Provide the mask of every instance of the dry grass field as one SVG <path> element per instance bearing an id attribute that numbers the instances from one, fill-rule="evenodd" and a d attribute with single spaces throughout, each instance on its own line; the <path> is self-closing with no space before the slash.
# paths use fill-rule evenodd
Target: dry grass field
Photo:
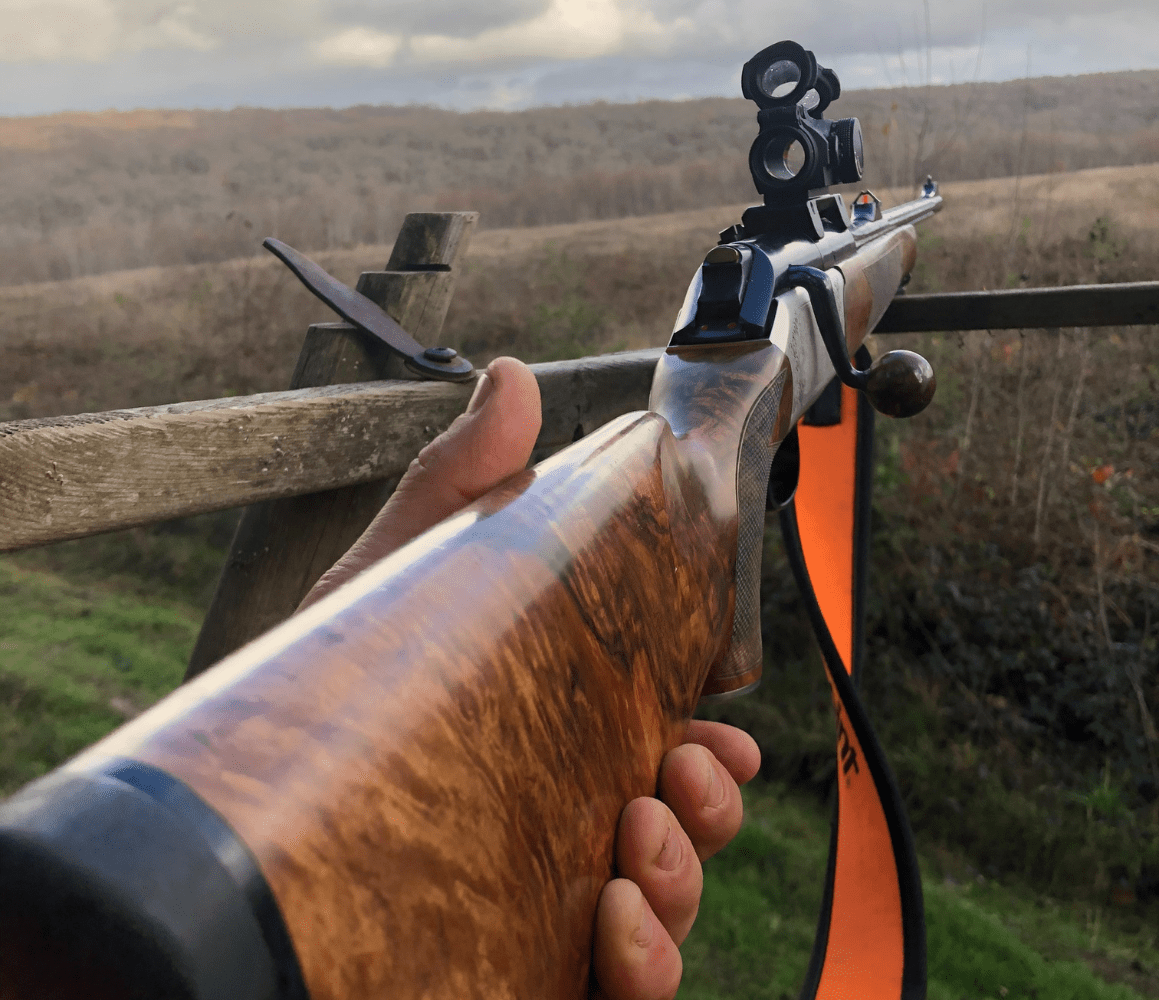
<path id="1" fill-rule="evenodd" d="M 1159 641 L 1159 329 L 1136 328 L 878 337 L 874 350 L 910 344 L 931 358 L 940 382 L 934 405 L 912 421 L 879 421 L 867 699 L 906 795 L 926 864 L 931 925 L 954 954 L 958 899 L 988 935 L 998 927 L 1036 949 L 1030 958 L 995 937 L 978 946 L 1024 970 L 1025 996 L 1159 997 Z M 664 343 L 687 283 L 706 250 L 749 202 L 727 173 L 701 175 L 715 127 L 730 133 L 729 162 L 751 141 L 748 108 L 728 101 L 690 102 L 668 151 L 651 131 L 670 107 L 564 109 L 453 120 L 477 129 L 479 187 L 451 186 L 442 165 L 468 148 L 390 125 L 432 176 L 426 193 L 399 180 L 397 208 L 479 208 L 490 225 L 474 234 L 443 337 L 479 365 L 504 352 L 532 362 Z M 348 184 L 370 121 L 399 109 L 309 112 L 320 186 L 238 221 L 228 240 L 201 221 L 198 185 L 219 185 L 217 167 L 173 167 L 167 130 L 192 137 L 209 127 L 201 113 L 163 113 L 107 123 L 105 168 L 121 170 L 116 129 L 133 134 L 141 158 L 192 175 L 179 243 L 145 237 L 133 216 L 106 241 L 86 206 L 73 210 L 77 229 L 47 221 L 38 236 L 45 248 L 87 232 L 92 256 L 60 270 L 69 280 L 24 282 L 15 270 L 0 291 L 0 421 L 284 389 L 308 323 L 332 318 L 275 259 L 248 255 L 269 230 L 295 241 L 344 281 L 385 265 L 396 220 L 384 211 L 370 229 L 278 228 L 277 214 Z M 1021 83 L 1021 106 L 996 88 L 899 95 L 859 113 L 876 131 L 881 170 L 871 181 L 888 203 L 908 199 L 912 173 L 942 161 L 946 210 L 922 226 L 912 292 L 1159 279 L 1159 170 L 1152 91 L 1159 74 L 1129 74 L 1095 81 L 1143 112 L 1096 121 L 1093 85 Z M 0 791 L 39 773 L 154 699 L 177 676 L 210 592 L 232 522 L 226 515 L 57 546 L 0 560 L 0 633 L 14 636 L 26 673 L 0 670 Z M 832 716 L 799 606 L 770 531 L 763 592 L 769 666 L 763 693 L 727 710 L 762 742 L 766 777 L 822 802 L 833 782 Z M 766 834 L 729 856 L 739 875 L 705 905 L 725 907 L 758 878 L 744 850 L 823 841 L 824 817 L 761 801 L 755 822 Z M 49 155 L 70 128 L 91 139 L 89 121 L 0 123 L 0 157 Z M 519 192 L 489 181 L 512 148 L 532 150 L 551 166 Z M 753 905 L 762 932 L 796 907 L 802 965 L 817 903 L 770 898 Z M 1133 987 L 1055 989 L 1044 961 L 1085 959 L 1081 972 Z M 930 132 L 917 144 L 922 101 L 959 102 L 963 131 Z M 693 976 L 719 984 L 734 944 L 693 944 Z M 0 270 L 24 259 L 43 278 L 43 261 L 5 227 L 13 216 L 0 204 Z M 626 144 L 623 164 L 588 156 L 601 133 Z M 935 972 L 956 985 L 930 995 L 965 996 L 978 973 Z M 205 234 L 203 257 L 172 255 L 193 234 Z M 63 694 L 41 680 L 47 662 L 72 686 Z M 237 120 L 221 117 L 223 150 L 239 142 Z M 100 210 L 110 227 L 123 217 L 120 193 Z M 546 122 L 577 129 L 571 153 Z M 112 271 L 115 261 L 149 260 L 168 265 Z M 706 208 L 685 200 L 705 176 Z M 236 182 L 247 201 L 265 174 Z M 156 233 L 177 218 L 161 205 Z M 1073 131 L 1051 130 L 1075 108 Z M 248 112 L 250 124 L 275 121 L 269 112 Z"/>
<path id="2" fill-rule="evenodd" d="M 470 208 L 483 212 L 485 226 L 503 227 L 636 216 L 739 202 L 752 192 L 744 155 L 755 134 L 754 107 L 739 98 L 463 113 L 413 107 L 360 107 L 341 109 L 111 112 L 0 120 L 0 285 L 59 279 L 136 267 L 216 261 L 253 254 L 256 235 L 272 234 L 311 252 L 389 242 L 406 211 Z M 834 107 L 834 113 L 862 118 L 871 185 L 908 187 L 929 172 L 953 181 L 1153 162 L 1159 155 L 1154 96 L 1159 72 L 1138 72 L 957 86 L 849 92 Z"/>
<path id="3" fill-rule="evenodd" d="M 333 318 L 274 258 L 265 255 L 215 264 L 147 268 L 52 282 L 0 287 L 0 419 L 15 419 L 282 389 L 287 385 L 301 337 L 310 322 Z M 738 219 L 746 202 L 682 212 L 602 221 L 482 230 L 473 237 L 444 338 L 479 364 L 505 352 L 533 360 L 664 343 L 691 274 L 720 229 Z M 1159 269 L 1159 166 L 1150 164 L 1025 177 L 944 183 L 945 210 L 922 227 L 922 250 L 912 290 L 946 290 L 1154 278 Z M 318 261 L 352 284 L 360 271 L 384 267 L 389 244 L 319 252 Z M 887 203 L 910 197 L 907 191 L 880 190 Z"/>

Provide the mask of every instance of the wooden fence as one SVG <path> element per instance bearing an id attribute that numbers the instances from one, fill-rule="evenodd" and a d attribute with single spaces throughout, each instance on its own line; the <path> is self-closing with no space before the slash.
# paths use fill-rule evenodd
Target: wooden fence
<path id="1" fill-rule="evenodd" d="M 219 510 L 246 506 L 189 666 L 190 677 L 290 615 L 307 591 L 363 531 L 415 454 L 464 410 L 473 385 L 417 381 L 376 339 L 345 323 L 322 323 L 309 328 L 289 391 L 0 424 L 0 552 Z M 899 297 L 885 314 L 877 332 L 1159 324 L 1159 281 L 1138 284 Z M 409 214 L 385 270 L 362 274 L 357 289 L 381 305 L 422 344 L 436 344 L 451 299 L 456 271 L 478 218 L 476 213 Z M 543 397 L 543 426 L 535 449 L 539 458 L 623 413 L 645 408 L 660 348 L 532 366 Z"/>

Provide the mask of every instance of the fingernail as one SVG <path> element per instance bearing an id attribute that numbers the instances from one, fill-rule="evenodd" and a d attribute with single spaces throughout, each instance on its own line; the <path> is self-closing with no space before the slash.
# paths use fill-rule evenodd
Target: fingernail
<path id="1" fill-rule="evenodd" d="M 679 865 L 682 854 L 682 849 L 679 838 L 675 837 L 670 825 L 664 843 L 654 862 L 655 866 L 666 871 L 674 871 Z"/>
<path id="2" fill-rule="evenodd" d="M 491 395 L 493 388 L 493 382 L 485 372 L 479 378 L 465 413 L 472 414 L 481 409 Z"/>
<path id="3" fill-rule="evenodd" d="M 716 769 L 709 761 L 705 760 L 704 765 L 708 772 L 704 786 L 703 806 L 707 808 L 717 808 L 723 803 L 725 796 L 725 790 Z"/>
<path id="4" fill-rule="evenodd" d="M 653 931 L 653 922 L 646 906 L 644 906 L 640 921 L 632 936 L 633 943 L 642 948 L 646 948 L 652 939 Z"/>

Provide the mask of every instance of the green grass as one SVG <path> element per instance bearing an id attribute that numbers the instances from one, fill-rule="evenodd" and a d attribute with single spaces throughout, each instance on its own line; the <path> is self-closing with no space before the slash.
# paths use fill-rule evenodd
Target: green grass
<path id="1" fill-rule="evenodd" d="M 125 533 L 0 559 L 0 796 L 60 763 L 175 687 L 184 671 L 213 575 L 209 568 L 229 532 L 207 521 L 157 534 Z M 680 996 L 688 1000 L 795 997 L 809 957 L 822 889 L 828 840 L 828 819 L 817 793 L 826 783 L 802 778 L 832 756 L 831 723 L 812 671 L 781 679 L 778 701 L 800 723 L 766 751 L 789 761 L 796 745 L 796 788 L 766 784 L 746 791 L 747 821 L 736 841 L 706 865 L 702 913 L 684 949 L 685 975 Z M 1116 1000 L 1159 995 L 1159 957 L 1155 931 L 1142 912 L 1134 927 L 1124 916 L 1079 900 L 1056 902 L 1028 885 L 1004 885 L 977 875 L 978 858 L 944 843 L 923 858 L 930 955 L 930 1000 L 958 1000 L 968 997 Z M 918 704 L 912 700 L 891 705 L 894 725 Z M 750 710 L 774 710 L 762 701 L 747 701 Z M 815 732 L 801 721 L 816 709 Z M 912 722 L 917 730 L 931 724 L 925 716 Z"/>
<path id="2" fill-rule="evenodd" d="M 0 795 L 6 794 L 59 764 L 178 686 L 201 617 L 197 610 L 178 601 L 143 600 L 139 597 L 68 580 L 55 574 L 25 570 L 9 559 L 0 560 Z"/>
<path id="3" fill-rule="evenodd" d="M 761 793 L 746 789 L 746 820 L 740 833 L 721 854 L 707 862 L 700 916 L 682 950 L 686 968 L 679 996 L 688 1000 L 777 998 L 796 995 L 807 965 L 821 899 L 829 835 L 828 824 L 819 806 L 799 797 L 786 798 L 771 790 Z"/>
<path id="4" fill-rule="evenodd" d="M 197 609 L 200 617 L 209 605 L 241 511 L 217 512 L 154 525 L 97 535 L 21 551 L 2 557 L 8 564 L 24 569 L 44 571 L 82 586 L 134 595 L 149 603 L 157 603 L 158 598 Z"/>
<path id="5" fill-rule="evenodd" d="M 775 1000 L 796 995 L 808 961 L 823 884 L 828 837 L 827 813 L 817 800 L 770 786 L 746 790 L 746 821 L 741 833 L 723 852 L 705 865 L 705 889 L 699 919 L 683 949 L 685 973 L 680 995 L 683 1000 Z M 1094 969 L 1113 979 L 1127 979 L 1159 962 L 1154 930 L 1141 929 L 1134 935 L 1092 925 L 1089 917 L 1049 901 L 986 881 L 961 883 L 938 873 L 942 866 L 923 858 L 924 890 L 928 932 L 930 1000 L 984 997 L 1053 1000 L 1133 1000 L 1145 995 L 1121 983 L 1108 983 Z"/>

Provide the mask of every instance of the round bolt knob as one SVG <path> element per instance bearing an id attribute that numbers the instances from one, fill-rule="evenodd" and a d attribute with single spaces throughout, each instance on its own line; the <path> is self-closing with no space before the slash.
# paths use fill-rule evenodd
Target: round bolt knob
<path id="1" fill-rule="evenodd" d="M 899 417 L 910 417 L 920 412 L 932 401 L 936 388 L 936 378 L 932 367 L 925 358 L 914 352 L 903 350 L 895 350 L 886 353 L 874 362 L 865 373 L 865 394 L 876 410 L 890 416 Z"/>
<path id="2" fill-rule="evenodd" d="M 452 348 L 446 347 L 430 347 L 425 350 L 423 355 L 425 359 L 435 362 L 444 363 L 448 363 L 454 360 L 458 356 L 457 351 Z"/>

